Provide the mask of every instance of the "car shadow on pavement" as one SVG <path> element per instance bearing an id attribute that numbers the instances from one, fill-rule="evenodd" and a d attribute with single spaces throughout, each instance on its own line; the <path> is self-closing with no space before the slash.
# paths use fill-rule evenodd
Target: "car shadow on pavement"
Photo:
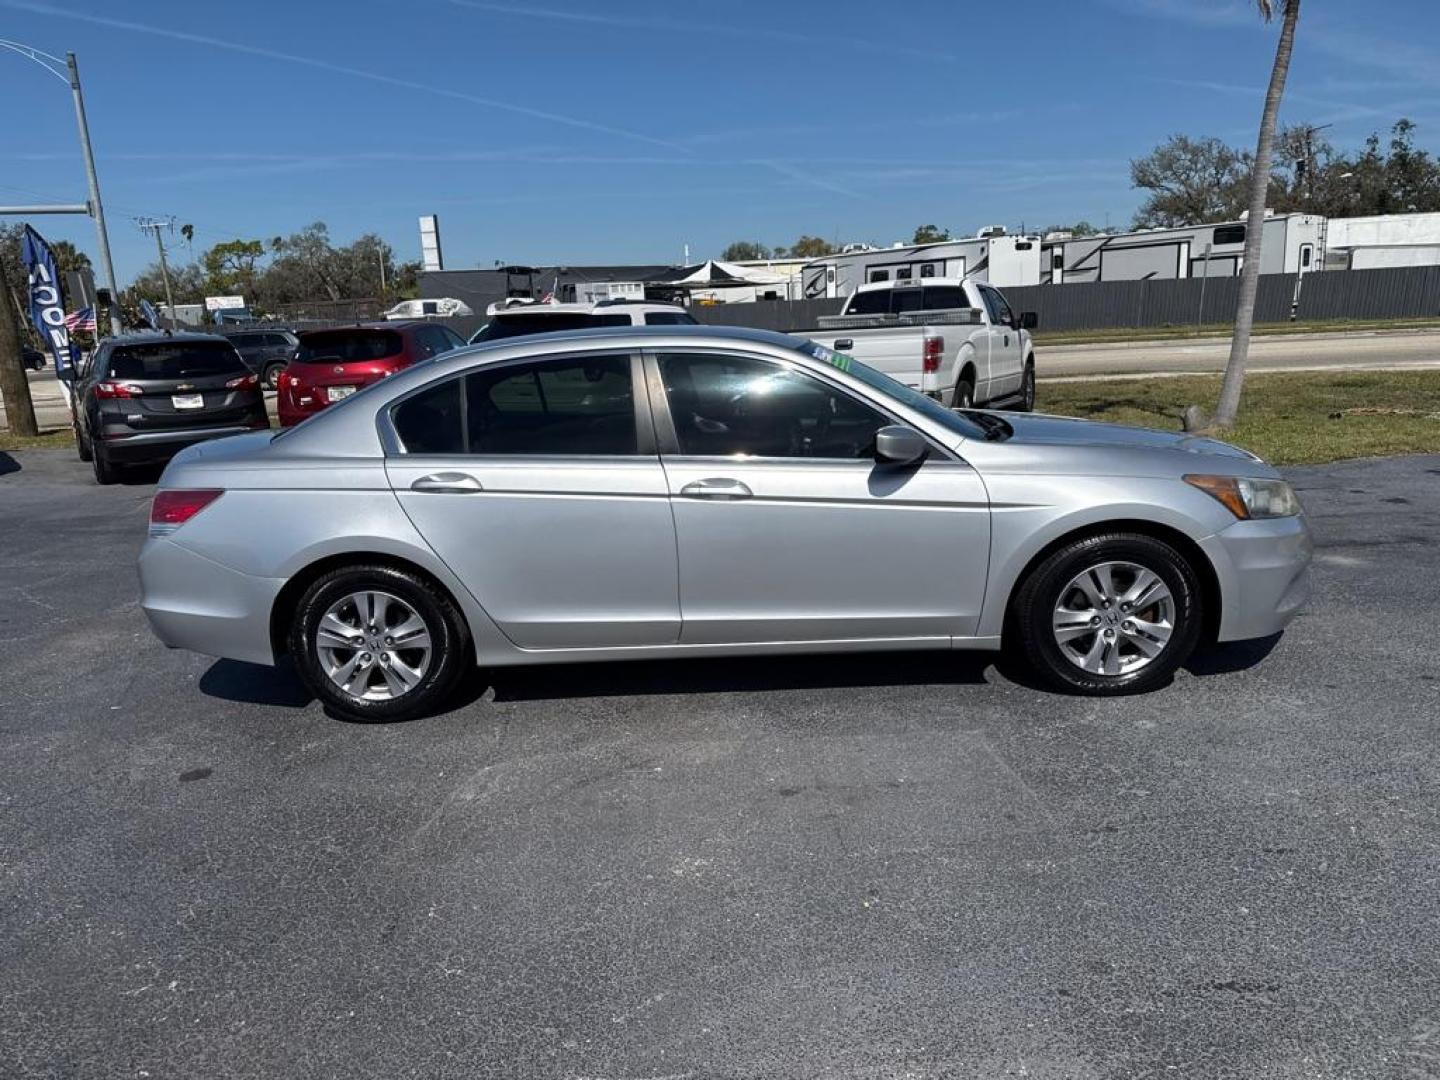
<path id="1" fill-rule="evenodd" d="M 209 696 L 236 703 L 302 708 L 315 699 L 286 659 L 274 667 L 220 658 L 202 674 L 198 684 L 200 691 Z"/>
<path id="2" fill-rule="evenodd" d="M 996 661 L 993 653 L 928 651 L 918 652 L 773 656 L 531 666 L 490 670 L 489 679 L 497 701 L 523 701 L 603 696 L 668 695 L 898 686 L 986 684 L 985 671 Z"/>
<path id="3" fill-rule="evenodd" d="M 1283 637 L 1283 632 L 1267 637 L 1243 641 L 1221 643 L 1197 650 L 1183 666 L 1194 676 L 1207 676 L 1233 673 L 1256 666 L 1270 654 Z"/>
<path id="4" fill-rule="evenodd" d="M 21 465 L 19 461 L 11 455 L 4 452 L 0 452 L 0 476 L 6 475 L 10 473 L 20 471 Z"/>

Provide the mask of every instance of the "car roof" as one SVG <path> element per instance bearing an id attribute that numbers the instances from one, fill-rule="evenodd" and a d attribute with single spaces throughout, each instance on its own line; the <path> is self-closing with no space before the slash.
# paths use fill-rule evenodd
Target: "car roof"
<path id="1" fill-rule="evenodd" d="M 649 339 L 676 338 L 704 341 L 738 341 L 791 349 L 804 339 L 774 331 L 734 326 L 694 325 L 671 325 L 594 327 L 541 333 L 500 339 L 493 342 L 481 343 L 441 355 L 446 358 L 488 350 L 515 350 L 521 347 L 528 349 L 537 344 L 552 343 L 577 343 L 593 341 L 634 340 L 639 347 L 645 348 Z"/>
<path id="2" fill-rule="evenodd" d="M 504 318 L 530 314 L 550 315 L 579 313 L 590 314 L 614 311 L 636 311 L 642 313 L 649 311 L 685 311 L 682 306 L 657 302 L 624 300 L 616 301 L 519 304 L 495 311 L 491 318 Z"/>
<path id="3" fill-rule="evenodd" d="M 227 339 L 222 334 L 199 331 L 180 331 L 176 332 L 154 331 L 135 331 L 104 339 L 101 344 L 112 347 L 170 342 L 202 341 L 228 343 Z"/>

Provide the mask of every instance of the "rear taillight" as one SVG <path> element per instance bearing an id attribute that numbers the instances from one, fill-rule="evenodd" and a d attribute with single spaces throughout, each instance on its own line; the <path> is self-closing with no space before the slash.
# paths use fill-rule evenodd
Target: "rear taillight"
<path id="1" fill-rule="evenodd" d="M 927 374 L 937 373 L 940 369 L 944 348 L 944 338 L 939 336 L 929 336 L 924 339 L 923 354 L 923 371 Z"/>
<path id="2" fill-rule="evenodd" d="M 157 492 L 152 502 L 149 526 L 150 536 L 162 536 L 173 532 L 191 519 L 223 494 L 222 489 L 168 489 Z"/>
<path id="3" fill-rule="evenodd" d="M 113 381 L 103 381 L 96 384 L 95 388 L 96 398 L 107 399 L 133 398 L 143 396 L 143 388 L 135 384 Z"/>
<path id="4" fill-rule="evenodd" d="M 249 374 L 227 381 L 224 385 L 226 389 L 249 389 L 258 386 L 259 378 L 256 374 Z"/>

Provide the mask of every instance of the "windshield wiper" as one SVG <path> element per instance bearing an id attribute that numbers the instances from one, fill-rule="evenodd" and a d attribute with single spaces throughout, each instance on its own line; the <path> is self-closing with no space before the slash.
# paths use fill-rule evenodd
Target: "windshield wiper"
<path id="1" fill-rule="evenodd" d="M 1013 427 L 1001 417 L 993 413 L 967 410 L 955 410 L 985 429 L 985 437 L 987 441 L 1003 441 L 1009 439 L 1014 433 Z"/>

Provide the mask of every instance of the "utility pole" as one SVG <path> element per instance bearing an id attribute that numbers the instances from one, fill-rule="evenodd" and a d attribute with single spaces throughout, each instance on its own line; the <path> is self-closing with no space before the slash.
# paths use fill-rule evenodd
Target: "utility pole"
<path id="1" fill-rule="evenodd" d="M 173 228 L 173 220 L 165 221 L 154 219 L 135 219 L 138 227 L 143 231 L 153 232 L 156 242 L 172 327 L 178 322 L 178 313 L 175 306 L 161 230 L 166 227 Z"/>
<path id="2" fill-rule="evenodd" d="M 89 210 L 96 223 L 98 252 L 107 287 L 110 293 L 110 318 L 112 333 L 118 335 L 123 331 L 119 311 L 119 294 L 116 281 L 91 143 L 76 57 L 73 52 L 67 52 L 66 59 L 89 189 Z"/>

